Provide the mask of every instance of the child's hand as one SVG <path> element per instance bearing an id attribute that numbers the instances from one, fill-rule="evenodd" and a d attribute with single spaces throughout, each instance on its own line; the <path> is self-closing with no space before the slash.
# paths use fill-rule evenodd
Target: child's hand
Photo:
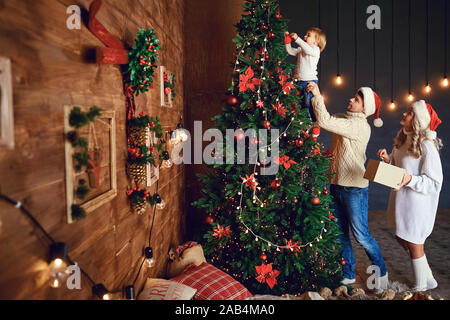
<path id="1" fill-rule="evenodd" d="M 403 179 L 401 183 L 400 188 L 401 188 L 406 185 L 409 184 L 412 178 L 412 176 L 407 172 L 405 172 Z"/>
<path id="2" fill-rule="evenodd" d="M 386 150 L 387 149 L 381 149 L 377 152 L 377 156 L 382 160 L 387 163 L 390 163 L 390 158 Z"/>
<path id="3" fill-rule="evenodd" d="M 309 82 L 306 88 L 307 93 L 308 92 L 310 92 L 315 96 L 319 96 L 321 94 L 318 85 L 314 82 Z"/>
<path id="4" fill-rule="evenodd" d="M 290 35 L 293 40 L 296 41 L 298 39 L 298 35 L 295 33 L 291 33 Z"/>
<path id="5" fill-rule="evenodd" d="M 283 34 L 285 34 L 285 36 L 289 36 L 289 32 L 287 31 Z"/>

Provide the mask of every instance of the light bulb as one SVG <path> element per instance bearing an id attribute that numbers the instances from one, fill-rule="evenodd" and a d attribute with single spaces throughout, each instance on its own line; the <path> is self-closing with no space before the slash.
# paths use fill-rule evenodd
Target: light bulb
<path id="1" fill-rule="evenodd" d="M 336 79 L 336 83 L 337 85 L 341 85 L 343 81 L 341 76 L 339 75 L 337 75 Z"/>
<path id="2" fill-rule="evenodd" d="M 392 101 L 390 105 L 390 109 L 392 110 L 396 109 L 396 104 Z"/>
<path id="3" fill-rule="evenodd" d="M 411 102 L 414 100 L 414 97 L 411 93 L 409 94 L 407 99 Z"/>
<path id="4" fill-rule="evenodd" d="M 154 267 L 155 263 L 154 259 L 153 258 L 149 258 L 145 260 L 145 265 L 147 268 L 151 268 Z"/>
<path id="5" fill-rule="evenodd" d="M 170 160 L 163 160 L 162 165 L 163 168 L 171 168 L 173 166 L 173 162 L 169 159 Z"/>
<path id="6" fill-rule="evenodd" d="M 432 92 L 431 91 L 431 87 L 428 83 L 425 88 L 425 92 L 428 93 Z"/>
<path id="7" fill-rule="evenodd" d="M 161 200 L 161 202 L 156 204 L 156 208 L 160 210 L 164 209 L 166 205 L 165 201 L 163 200 Z"/>
<path id="8" fill-rule="evenodd" d="M 448 87 L 449 83 L 447 77 L 443 77 L 445 78 L 442 80 L 442 86 L 444 87 Z"/>
<path id="9" fill-rule="evenodd" d="M 179 137 L 180 135 L 181 141 L 183 141 L 184 142 L 188 140 L 188 136 L 184 130 L 180 130 Z"/>

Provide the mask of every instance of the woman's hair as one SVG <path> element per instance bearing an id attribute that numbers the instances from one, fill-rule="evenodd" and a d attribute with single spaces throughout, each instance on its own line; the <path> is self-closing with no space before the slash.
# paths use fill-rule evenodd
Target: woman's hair
<path id="1" fill-rule="evenodd" d="M 420 130 L 419 122 L 415 114 L 412 122 L 412 126 L 413 132 L 411 136 L 412 141 L 410 146 L 409 146 L 408 150 L 414 157 L 419 158 L 423 153 L 423 142 L 427 139 L 425 130 Z M 407 141 L 407 137 L 402 128 L 398 133 L 394 140 L 394 147 L 399 148 Z M 438 138 L 432 140 L 438 151 L 443 148 L 442 140 Z"/>
<path id="2" fill-rule="evenodd" d="M 309 31 L 315 34 L 315 37 L 318 44 L 318 46 L 321 52 L 325 49 L 327 41 L 325 33 L 321 29 L 316 27 L 313 27 L 307 30 L 308 33 Z"/>

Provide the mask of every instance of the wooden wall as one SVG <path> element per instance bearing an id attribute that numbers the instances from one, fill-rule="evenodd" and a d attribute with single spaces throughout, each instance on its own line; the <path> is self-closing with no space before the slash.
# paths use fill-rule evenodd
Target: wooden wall
<path id="1" fill-rule="evenodd" d="M 244 11 L 242 6 L 245 0 L 223 0 L 219 1 L 203 0 L 188 0 L 185 12 L 186 44 L 185 57 L 186 61 L 185 70 L 185 77 L 186 120 L 189 131 L 193 132 L 194 121 L 202 121 L 203 131 L 213 127 L 212 117 L 222 112 L 222 108 L 227 90 L 231 84 L 232 64 L 236 58 L 236 47 L 232 40 L 236 35 L 236 29 L 234 25 L 239 22 Z M 201 186 L 195 174 L 200 173 L 204 170 L 204 165 L 192 165 L 187 167 L 186 176 L 186 188 L 191 191 L 186 194 L 186 199 L 188 215 L 188 237 L 195 237 L 205 225 L 206 215 L 204 211 L 190 206 L 191 202 L 199 199 Z M 209 142 L 203 144 L 205 147 Z"/>
<path id="2" fill-rule="evenodd" d="M 126 146 L 125 119 L 125 102 L 122 92 L 122 78 L 119 66 L 97 65 L 92 60 L 92 48 L 101 44 L 83 23 L 80 31 L 66 29 L 67 7 L 74 4 L 79 5 L 85 15 L 91 0 L 0 0 L 0 55 L 12 58 L 15 139 L 17 144 L 13 151 L 0 150 L 0 192 L 20 201 L 28 208 L 55 239 L 67 243 L 70 255 L 96 282 L 103 283 L 109 290 L 121 290 L 123 286 L 130 284 L 136 275 L 147 239 L 153 211 L 149 209 L 142 217 L 131 212 L 125 192 L 128 182 L 125 172 Z M 117 173 L 118 195 L 114 200 L 99 208 L 85 219 L 70 225 L 66 223 L 63 115 L 63 105 L 97 106 L 116 112 Z M 145 110 L 152 115 L 159 115 L 165 130 L 174 129 L 184 110 L 184 0 L 106 0 L 97 17 L 110 32 L 128 45 L 132 45 L 138 28 L 154 28 L 161 41 L 160 62 L 177 75 L 177 96 L 173 108 L 160 108 L 159 68 L 154 88 L 137 99 L 138 112 Z M 20 212 L 7 203 L 0 201 L 0 217 L 2 224 L 0 235 L 0 299 L 87 299 L 91 297 L 91 285 L 82 277 L 82 290 L 51 289 L 45 279 L 48 243 Z M 168 203 L 166 209 L 157 212 L 152 239 L 152 245 L 157 263 L 154 268 L 142 273 L 136 285 L 136 290 L 142 287 L 146 276 L 162 276 L 169 245 L 181 243 L 184 231 L 185 209 L 184 185 L 185 175 L 184 166 L 175 166 L 169 169 L 162 169 L 159 184 L 161 197 Z"/>

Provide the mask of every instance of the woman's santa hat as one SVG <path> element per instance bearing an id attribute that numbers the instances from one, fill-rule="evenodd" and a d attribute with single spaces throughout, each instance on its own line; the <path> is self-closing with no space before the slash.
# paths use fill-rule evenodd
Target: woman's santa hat
<path id="1" fill-rule="evenodd" d="M 364 102 L 364 111 L 367 117 L 374 115 L 374 126 L 377 127 L 381 127 L 383 126 L 383 122 L 379 114 L 380 113 L 381 101 L 379 97 L 371 88 L 367 87 L 363 87 L 358 90 L 361 94 L 362 94 Z"/>
<path id="2" fill-rule="evenodd" d="M 442 123 L 437 114 L 431 105 L 427 104 L 424 100 L 413 102 L 412 106 L 415 116 L 419 122 L 420 130 L 425 130 L 428 139 L 432 140 L 436 139 L 437 135 L 435 131 L 438 126 Z"/>

